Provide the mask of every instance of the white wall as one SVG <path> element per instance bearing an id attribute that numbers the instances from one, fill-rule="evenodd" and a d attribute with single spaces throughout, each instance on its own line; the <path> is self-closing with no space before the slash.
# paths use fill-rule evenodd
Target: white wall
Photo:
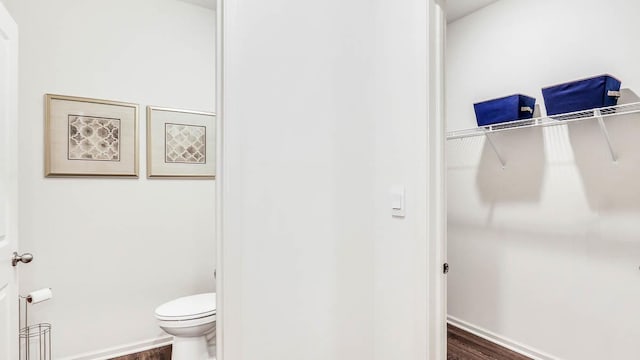
<path id="1" fill-rule="evenodd" d="M 449 160 L 449 258 L 452 268 L 449 279 L 449 315 L 559 359 L 573 360 L 640 359 L 638 319 L 640 315 L 640 274 L 638 270 L 640 250 L 640 188 L 637 183 L 640 173 L 639 118 L 635 117 L 607 121 L 613 142 L 620 159 L 617 165 L 613 164 L 596 123 L 534 130 L 518 130 L 494 137 L 496 145 L 506 158 L 507 166 L 502 170 L 490 148 L 482 138 L 448 141 Z M 640 3 L 621 0 L 603 1 L 562 0 L 512 1 L 498 2 L 450 25 L 448 31 L 448 128 L 454 130 L 476 126 L 472 103 L 478 101 L 519 92 L 537 97 L 542 103 L 541 87 L 601 73 L 610 73 L 623 80 L 623 87 L 640 92 L 640 51 L 633 45 L 640 30 Z"/>
<path id="2" fill-rule="evenodd" d="M 1 2 L 9 12 L 9 13 L 13 15 L 13 8 L 15 0 L 0 0 L 0 4 Z"/>
<path id="3" fill-rule="evenodd" d="M 429 173 L 427 133 L 428 122 L 429 74 L 428 67 L 427 2 L 414 0 L 393 1 L 341 0 L 302 2 L 295 0 L 251 0 L 240 3 L 227 0 L 224 15 L 224 92 L 222 112 L 224 120 L 224 196 L 223 331 L 225 360 L 280 359 L 427 359 L 428 344 L 427 177 Z M 405 185 L 408 196 L 406 219 L 392 219 L 389 191 L 392 185 Z"/>
<path id="4" fill-rule="evenodd" d="M 53 357 L 58 359 L 164 336 L 152 314 L 156 306 L 175 297 L 213 290 L 215 262 L 214 220 L 214 181 L 145 180 L 145 105 L 154 105 L 214 111 L 214 48 L 215 14 L 210 10 L 173 0 L 126 1 L 22 0 L 15 3 L 14 12 L 20 31 L 20 248 L 35 255 L 34 262 L 21 268 L 21 290 L 23 294 L 42 287 L 53 287 L 54 300 L 33 306 L 33 321 L 47 321 L 53 324 Z M 43 96 L 46 92 L 140 103 L 140 179 L 44 179 L 43 174 Z"/>

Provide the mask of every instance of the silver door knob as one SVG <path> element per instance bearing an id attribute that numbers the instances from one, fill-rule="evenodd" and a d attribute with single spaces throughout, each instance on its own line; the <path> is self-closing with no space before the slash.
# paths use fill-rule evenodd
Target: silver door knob
<path id="1" fill-rule="evenodd" d="M 32 254 L 28 253 L 25 253 L 21 255 L 14 251 L 12 261 L 12 266 L 17 266 L 18 262 L 26 263 L 30 263 L 33 259 L 34 258 Z"/>

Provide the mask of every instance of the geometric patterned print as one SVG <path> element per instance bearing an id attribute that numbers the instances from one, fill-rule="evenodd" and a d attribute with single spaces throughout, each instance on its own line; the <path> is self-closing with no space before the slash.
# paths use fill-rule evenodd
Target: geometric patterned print
<path id="1" fill-rule="evenodd" d="M 68 160 L 107 161 L 120 161 L 119 135 L 120 133 L 120 120 L 116 119 L 73 115 L 68 115 L 68 122 L 69 129 L 68 156 Z"/>
<path id="2" fill-rule="evenodd" d="M 165 123 L 165 163 L 172 163 L 206 164 L 206 127 L 190 125 Z"/>

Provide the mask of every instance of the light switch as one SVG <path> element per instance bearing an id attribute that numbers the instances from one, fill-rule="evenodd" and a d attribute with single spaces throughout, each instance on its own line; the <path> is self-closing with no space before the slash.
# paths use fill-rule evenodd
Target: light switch
<path id="1" fill-rule="evenodd" d="M 391 192 L 391 206 L 392 216 L 397 217 L 405 217 L 405 189 L 402 187 L 392 187 Z"/>

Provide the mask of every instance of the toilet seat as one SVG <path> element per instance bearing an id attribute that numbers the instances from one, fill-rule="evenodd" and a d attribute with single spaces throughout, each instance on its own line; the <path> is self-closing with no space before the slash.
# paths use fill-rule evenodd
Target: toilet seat
<path id="1" fill-rule="evenodd" d="M 156 308 L 155 313 L 157 319 L 163 321 L 187 321 L 208 318 L 216 314 L 216 293 L 205 293 L 179 298 L 168 302 Z"/>

